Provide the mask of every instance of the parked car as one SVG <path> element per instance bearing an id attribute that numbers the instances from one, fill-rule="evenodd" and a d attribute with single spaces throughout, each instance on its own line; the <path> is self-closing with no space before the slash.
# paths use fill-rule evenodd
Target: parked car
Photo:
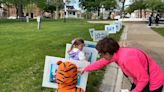
<path id="1" fill-rule="evenodd" d="M 159 22 L 160 24 L 164 24 L 164 17 L 161 17 L 159 20 Z"/>

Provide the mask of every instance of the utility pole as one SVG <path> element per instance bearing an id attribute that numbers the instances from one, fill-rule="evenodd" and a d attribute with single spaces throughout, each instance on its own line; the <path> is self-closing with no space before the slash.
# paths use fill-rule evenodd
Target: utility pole
<path id="1" fill-rule="evenodd" d="M 121 18 L 123 18 L 124 10 L 125 0 L 120 0 L 122 4 L 121 14 Z"/>
<path id="2" fill-rule="evenodd" d="M 66 13 L 67 15 L 66 10 L 66 0 L 63 0 L 64 6 L 64 22 L 66 22 Z"/>

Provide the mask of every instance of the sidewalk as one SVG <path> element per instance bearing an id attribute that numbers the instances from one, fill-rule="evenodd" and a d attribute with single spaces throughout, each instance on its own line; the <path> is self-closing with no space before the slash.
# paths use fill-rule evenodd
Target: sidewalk
<path id="1" fill-rule="evenodd" d="M 140 23 L 124 23 L 125 27 L 125 29 L 122 35 L 121 39 L 123 43 L 124 47 L 126 45 L 129 47 L 136 47 L 142 49 L 148 53 L 156 62 L 161 68 L 164 74 L 164 71 L 164 51 L 164 37 L 160 36 L 158 33 L 154 32 L 151 28 L 146 25 L 148 24 Z M 101 85 L 100 84 L 99 92 L 120 92 L 120 89 L 129 89 L 131 84 L 130 83 L 123 75 L 120 69 L 114 64 L 112 64 L 107 66 L 105 75 Z M 164 92 L 164 90 L 162 91 Z"/>

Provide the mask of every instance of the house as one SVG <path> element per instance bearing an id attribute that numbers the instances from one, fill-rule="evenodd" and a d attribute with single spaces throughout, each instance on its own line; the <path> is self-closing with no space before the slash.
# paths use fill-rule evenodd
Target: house
<path id="1" fill-rule="evenodd" d="M 80 6 L 80 1 L 78 0 L 70 0 L 69 2 L 65 2 L 64 10 L 65 12 L 65 17 L 68 18 L 81 18 L 82 8 Z"/>
<path id="2" fill-rule="evenodd" d="M 16 19 L 17 16 L 16 11 L 17 13 L 16 7 L 12 5 L 8 6 L 4 5 L 1 5 L 0 8 L 0 17 L 3 16 L 3 17 L 7 17 L 9 19 Z M 40 9 L 35 5 L 31 6 L 31 9 L 32 7 L 31 11 L 27 11 L 26 9 L 23 9 L 23 16 L 24 18 L 27 14 L 30 18 L 34 18 L 37 17 L 40 13 Z"/>

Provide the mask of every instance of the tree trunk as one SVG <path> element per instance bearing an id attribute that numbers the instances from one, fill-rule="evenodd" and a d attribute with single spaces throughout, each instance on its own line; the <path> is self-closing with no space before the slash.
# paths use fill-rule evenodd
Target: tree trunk
<path id="1" fill-rule="evenodd" d="M 6 16 L 10 17 L 10 11 L 9 6 L 7 6 L 8 8 L 8 15 Z"/>
<path id="2" fill-rule="evenodd" d="M 100 15 L 100 8 L 98 6 L 98 18 Z"/>
<path id="3" fill-rule="evenodd" d="M 16 10 L 16 19 L 18 19 L 18 6 L 19 5 L 15 4 Z"/>
<path id="4" fill-rule="evenodd" d="M 144 8 L 144 16 L 146 19 L 146 10 Z"/>
<path id="5" fill-rule="evenodd" d="M 142 18 L 142 9 L 140 9 L 140 18 Z"/>
<path id="6" fill-rule="evenodd" d="M 51 12 L 51 17 L 53 20 L 54 15 L 53 17 L 54 14 L 52 9 Z"/>
<path id="7" fill-rule="evenodd" d="M 108 17 L 108 19 L 111 19 L 111 17 L 110 17 L 112 12 L 109 10 Z"/>
<path id="8" fill-rule="evenodd" d="M 23 5 L 21 4 L 19 4 L 18 9 L 18 15 L 19 17 L 23 17 Z"/>
<path id="9" fill-rule="evenodd" d="M 16 12 L 17 18 L 23 17 L 23 5 L 21 3 L 17 3 L 19 4 L 16 4 Z"/>

